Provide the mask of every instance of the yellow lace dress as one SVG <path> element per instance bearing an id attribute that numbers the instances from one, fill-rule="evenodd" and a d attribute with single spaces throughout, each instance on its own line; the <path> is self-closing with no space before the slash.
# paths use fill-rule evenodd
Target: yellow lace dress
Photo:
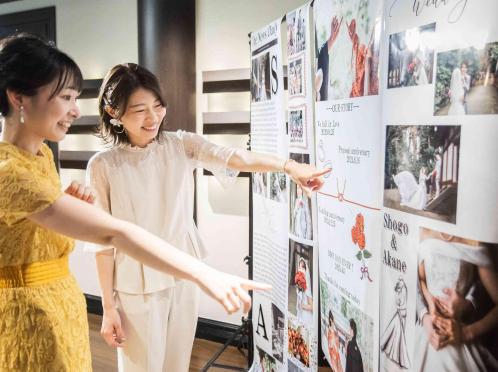
<path id="1" fill-rule="evenodd" d="M 34 155 L 5 142 L 0 142 L 0 371 L 51 371 L 92 371 L 85 299 L 74 278 L 68 271 L 67 256 L 73 250 L 74 242 L 68 238 L 34 224 L 26 217 L 47 207 L 61 195 L 61 187 L 50 149 L 44 144 L 38 155 Z"/>

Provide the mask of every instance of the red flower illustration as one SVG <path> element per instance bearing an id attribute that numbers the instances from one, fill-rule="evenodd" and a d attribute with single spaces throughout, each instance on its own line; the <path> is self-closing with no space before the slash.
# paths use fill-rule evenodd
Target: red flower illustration
<path id="1" fill-rule="evenodd" d="M 362 250 L 364 249 L 366 245 L 365 238 L 365 234 L 363 233 L 361 233 L 358 239 L 358 245 L 360 248 L 360 250 Z"/>
<path id="2" fill-rule="evenodd" d="M 362 232 L 364 229 L 364 218 L 362 214 L 361 213 L 357 214 L 356 219 L 356 225 L 360 227 L 361 227 Z"/>
<path id="3" fill-rule="evenodd" d="M 362 250 L 365 248 L 366 244 L 364 230 L 364 219 L 363 215 L 360 213 L 356 215 L 356 223 L 352 228 L 351 232 L 352 238 L 352 240 L 355 245 L 357 244 L 360 248 Z"/>

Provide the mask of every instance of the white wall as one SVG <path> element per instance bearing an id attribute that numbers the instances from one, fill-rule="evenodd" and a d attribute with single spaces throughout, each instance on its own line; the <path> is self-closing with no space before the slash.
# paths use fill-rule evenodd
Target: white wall
<path id="1" fill-rule="evenodd" d="M 102 78 L 107 71 L 115 64 L 125 62 L 138 62 L 138 49 L 137 0 L 25 0 L 0 5 L 0 14 L 4 14 L 52 6 L 56 6 L 56 36 L 57 46 L 72 57 L 79 64 L 85 79 Z M 99 295 L 98 284 L 93 254 L 85 253 L 81 250 L 82 244 L 78 243 L 74 253 L 70 257 L 71 269 L 85 293 Z M 70 135 L 60 144 L 61 150 L 99 150 L 101 147 L 95 137 L 88 135 L 80 136 Z M 61 174 L 62 184 L 67 186 L 73 179 L 84 181 L 84 171 L 72 170 L 62 170 Z M 97 114 L 96 99 L 91 100 L 80 100 L 79 104 L 83 114 Z"/>
<path id="2" fill-rule="evenodd" d="M 76 60 L 82 70 L 85 79 L 102 78 L 106 71 L 116 63 L 138 61 L 137 6 L 137 0 L 24 0 L 0 5 L 0 14 L 9 13 L 52 6 L 56 6 L 56 32 L 57 46 Z"/>
<path id="3" fill-rule="evenodd" d="M 250 62 L 248 34 L 283 16 L 287 12 L 306 3 L 304 0 L 254 0 L 250 1 L 236 0 L 197 0 L 196 5 L 197 111 L 197 130 L 202 133 L 202 112 L 217 111 L 234 111 L 249 110 L 250 97 L 248 93 L 202 94 L 202 71 L 242 68 L 249 68 Z M 241 179 L 235 186 L 228 190 L 224 190 L 210 177 L 200 176 L 198 182 L 198 225 L 210 251 L 208 263 L 220 269 L 242 276 L 247 276 L 247 268 L 242 260 L 248 253 L 248 191 L 249 185 L 247 179 Z M 200 316 L 212 319 L 239 324 L 241 314 L 227 316 L 215 302 L 205 296 L 203 296 Z M 229 143 L 246 148 L 247 136 L 212 136 L 212 140 L 218 143 Z M 226 207 L 238 202 L 238 208 L 233 210 Z"/>

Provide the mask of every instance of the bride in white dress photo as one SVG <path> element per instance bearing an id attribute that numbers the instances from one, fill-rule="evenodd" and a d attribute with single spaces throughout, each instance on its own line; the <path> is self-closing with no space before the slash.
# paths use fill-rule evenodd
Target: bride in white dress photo
<path id="1" fill-rule="evenodd" d="M 495 265 L 496 257 L 496 246 L 440 233 L 432 230 L 422 228 L 419 246 L 419 260 L 418 277 L 420 290 L 417 305 L 418 328 L 416 326 L 414 371 L 477 371 L 482 372 L 498 370 L 497 351 L 484 346 L 487 337 L 494 337 L 498 323 L 498 278 Z M 484 296 L 490 297 L 490 304 L 485 305 Z M 480 291 L 475 288 L 482 287 Z"/>
<path id="2" fill-rule="evenodd" d="M 396 185 L 401 198 L 400 205 L 420 210 L 424 209 L 427 203 L 427 189 L 426 184 L 427 176 L 425 167 L 421 167 L 419 174 L 419 180 L 417 181 L 412 173 L 408 171 L 402 171 L 392 177 Z"/>
<path id="3" fill-rule="evenodd" d="M 450 105 L 448 115 L 465 115 L 465 108 L 464 104 L 465 94 L 464 83 L 461 70 L 458 67 L 453 70 L 450 84 L 450 88 L 449 92 L 450 96 Z"/>
<path id="4" fill-rule="evenodd" d="M 312 238 L 312 226 L 311 213 L 309 205 L 309 200 L 303 191 L 300 186 L 296 185 L 296 195 L 294 203 L 294 207 L 292 213 L 292 230 L 293 234 L 300 238 L 311 240 Z"/>
<path id="5" fill-rule="evenodd" d="M 311 277 L 306 263 L 304 258 L 300 257 L 298 263 L 298 270 L 304 273 L 306 280 L 306 290 L 301 290 L 296 285 L 296 299 L 297 297 L 296 306 L 297 318 L 302 322 L 308 325 L 313 323 L 313 302 L 311 286 Z"/>

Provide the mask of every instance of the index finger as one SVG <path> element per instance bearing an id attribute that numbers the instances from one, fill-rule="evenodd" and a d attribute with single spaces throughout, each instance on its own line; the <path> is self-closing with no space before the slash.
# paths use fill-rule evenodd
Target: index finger
<path id="1" fill-rule="evenodd" d="M 79 187 L 79 183 L 77 181 L 73 180 L 67 188 L 66 191 L 71 193 L 76 192 Z"/>
<path id="2" fill-rule="evenodd" d="M 310 178 L 316 177 L 320 177 L 326 174 L 331 172 L 332 170 L 332 168 L 326 168 L 319 171 L 312 173 L 311 177 Z"/>
<path id="3" fill-rule="evenodd" d="M 247 314 L 249 312 L 251 305 L 251 298 L 249 295 L 243 288 L 239 287 L 235 287 L 235 291 L 236 293 L 239 297 L 243 304 L 243 310 L 244 314 Z"/>
<path id="4" fill-rule="evenodd" d="M 250 280 L 246 280 L 241 283 L 241 287 L 246 290 L 262 290 L 267 291 L 272 289 L 272 286 L 268 284 L 261 283 Z"/>

